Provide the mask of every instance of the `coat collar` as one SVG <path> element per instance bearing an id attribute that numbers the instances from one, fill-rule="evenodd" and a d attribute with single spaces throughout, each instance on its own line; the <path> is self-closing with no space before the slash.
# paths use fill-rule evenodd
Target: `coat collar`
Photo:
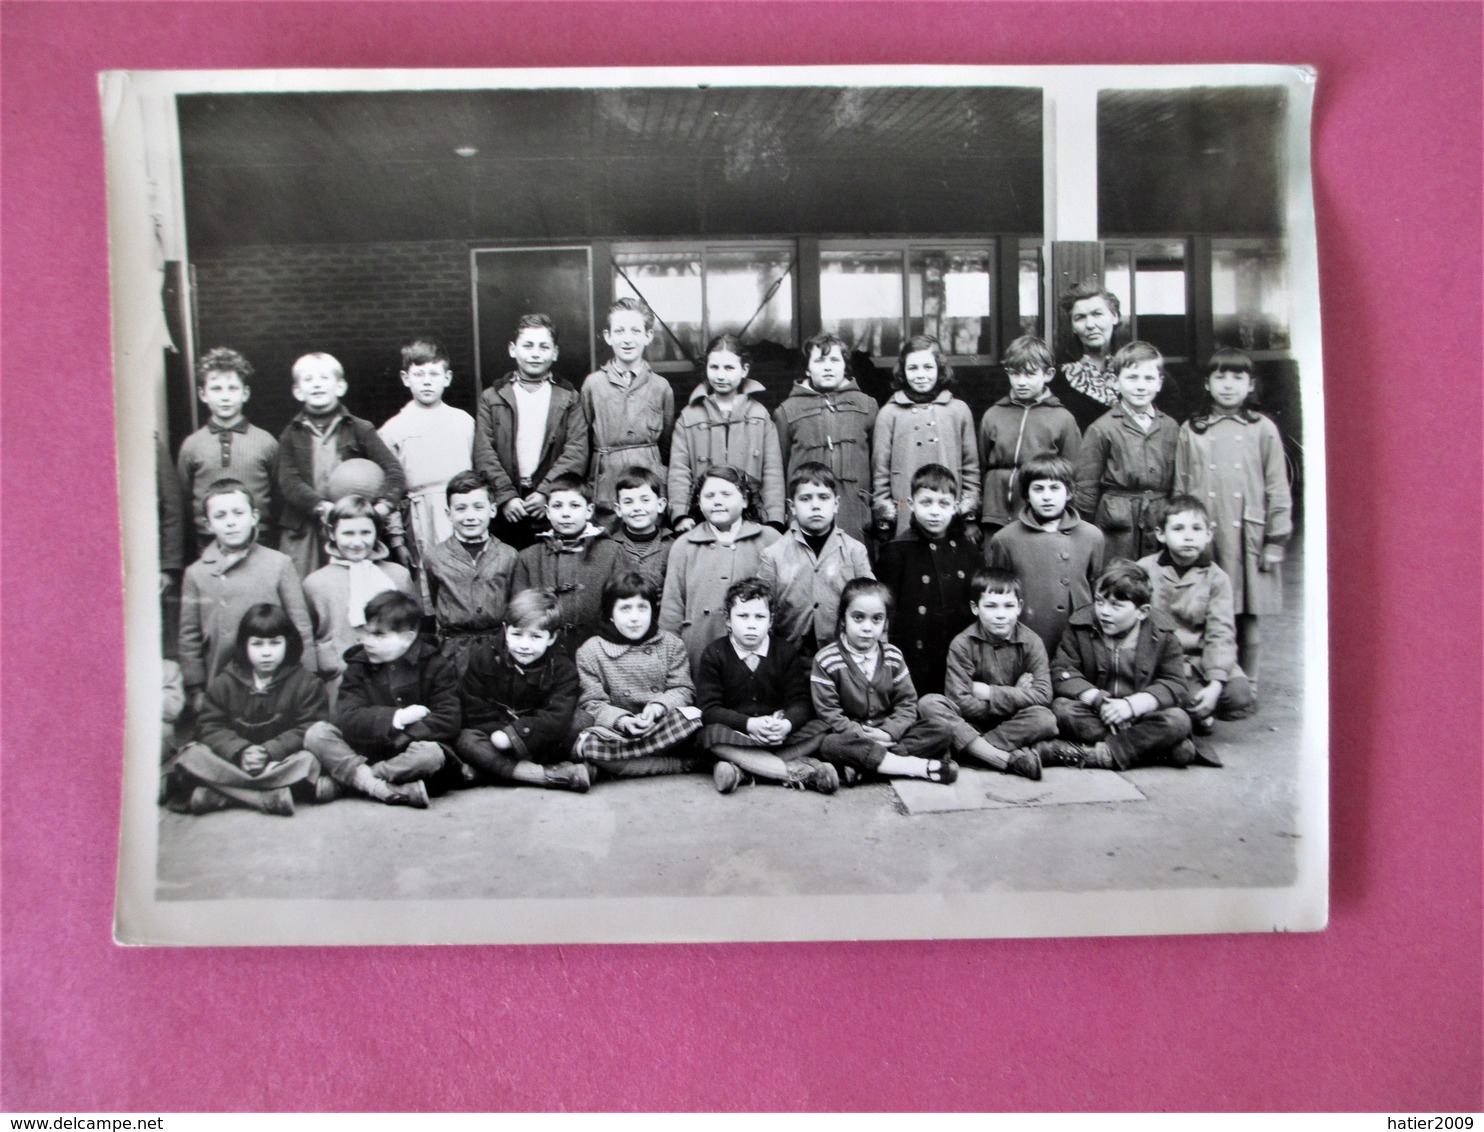
<path id="1" fill-rule="evenodd" d="M 995 403 L 995 407 L 1006 407 L 1023 409 L 1048 408 L 1059 408 L 1063 407 L 1059 399 L 1048 389 L 1046 396 L 1028 405 L 1014 400 L 1011 396 L 1007 394 Z"/>
<path id="2" fill-rule="evenodd" d="M 1191 419 L 1189 425 L 1194 432 L 1203 433 L 1207 431 L 1222 420 L 1231 420 L 1240 424 L 1249 425 L 1257 424 L 1261 419 L 1261 415 L 1249 408 L 1245 407 L 1235 414 L 1217 413 L 1213 411 L 1209 411 Z"/>
<path id="3" fill-rule="evenodd" d="M 600 368 L 600 372 L 604 373 L 612 386 L 619 389 L 637 389 L 655 376 L 646 359 L 640 358 L 631 371 L 633 376 L 626 387 L 619 376 L 619 372 L 614 359 L 610 359 Z"/>
<path id="4" fill-rule="evenodd" d="M 910 407 L 921 404 L 946 405 L 952 400 L 952 391 L 948 388 L 941 388 L 930 402 L 917 402 L 912 399 L 905 390 L 901 389 L 895 391 L 890 399 L 891 403 Z"/>
<path id="5" fill-rule="evenodd" d="M 515 403 L 514 399 L 515 395 L 513 386 L 517 383 L 518 379 L 515 371 L 511 371 L 492 386 L 493 392 L 499 397 L 513 407 Z M 554 401 L 564 393 L 575 395 L 575 391 L 571 387 L 564 379 L 553 374 L 548 379 Z"/>
<path id="6" fill-rule="evenodd" d="M 713 543 L 717 541 L 716 537 L 709 523 L 703 520 L 682 536 L 680 541 L 688 540 L 694 543 Z M 760 524 L 746 519 L 741 519 L 736 541 L 758 537 L 763 529 Z"/>
<path id="7" fill-rule="evenodd" d="M 1067 531 L 1081 522 L 1080 516 L 1074 505 L 1069 502 L 1058 524 L 1058 531 Z M 1023 525 L 1037 531 L 1042 531 L 1046 529 L 1032 517 L 1029 504 L 1021 506 L 1018 517 Z"/>
<path id="8" fill-rule="evenodd" d="M 374 664 L 366 654 L 363 645 L 355 644 L 345 651 L 344 658 L 347 663 L 361 663 L 373 668 L 391 668 L 401 664 L 420 665 L 428 656 L 438 654 L 438 648 L 430 642 L 420 633 L 408 651 L 401 657 L 387 664 L 381 665 Z"/>
<path id="9" fill-rule="evenodd" d="M 1158 633 L 1174 632 L 1175 624 L 1165 613 L 1152 607 L 1149 614 L 1141 624 L 1136 640 L 1140 646 L 1149 638 Z M 1088 626 L 1101 637 L 1096 621 L 1094 604 L 1090 602 L 1075 610 L 1069 619 L 1069 624 Z"/>
<path id="10" fill-rule="evenodd" d="M 744 380 L 739 387 L 739 393 L 749 398 L 766 391 L 766 387 L 755 379 L 749 377 Z M 709 387 L 703 382 L 694 389 L 687 399 L 689 404 L 706 401 L 710 398 Z"/>
<path id="11" fill-rule="evenodd" d="M 976 618 L 966 631 L 973 639 L 994 647 L 998 647 L 1016 644 L 1024 644 L 1034 634 L 1021 622 L 1017 621 L 1010 637 L 1002 639 L 994 637 L 985 631 Z"/>
<path id="12" fill-rule="evenodd" d="M 847 377 L 845 381 L 839 388 L 826 392 L 819 391 L 805 380 L 797 380 L 793 383 L 789 397 L 806 397 L 822 399 L 827 399 L 848 393 L 860 392 L 859 386 L 854 379 Z"/>

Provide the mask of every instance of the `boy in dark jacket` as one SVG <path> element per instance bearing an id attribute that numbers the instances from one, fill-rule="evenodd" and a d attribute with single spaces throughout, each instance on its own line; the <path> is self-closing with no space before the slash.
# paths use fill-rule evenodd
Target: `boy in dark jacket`
<path id="1" fill-rule="evenodd" d="M 577 475 L 562 475 L 549 482 L 546 510 L 551 529 L 537 537 L 536 544 L 519 551 L 511 583 L 511 594 L 534 588 L 553 590 L 560 602 L 556 648 L 570 658 L 585 640 L 596 633 L 602 617 L 601 600 L 604 585 L 616 574 L 620 555 L 617 543 L 592 521 L 595 508 L 591 486 Z"/>
<path id="2" fill-rule="evenodd" d="M 1197 758 L 1188 715 L 1179 706 L 1187 695 L 1184 654 L 1172 623 L 1164 615 L 1151 612 L 1152 583 L 1144 570 L 1133 562 L 1119 559 L 1097 578 L 1094 603 L 1075 612 L 1052 662 L 1053 710 L 1062 738 L 1041 741 L 1036 748 L 1044 764 L 1120 770 L 1157 763 L 1186 767 Z"/>
<path id="3" fill-rule="evenodd" d="M 337 782 L 385 803 L 426 808 L 429 803 L 425 781 L 444 788 L 462 782 L 462 772 L 451 751 L 460 731 L 461 716 L 455 663 L 417 633 L 423 612 L 417 599 L 400 591 L 388 591 L 367 601 L 361 643 L 349 649 L 337 703 L 336 722 L 315 724 L 305 736 L 305 746 Z"/>
<path id="4" fill-rule="evenodd" d="M 503 647 L 473 652 L 461 683 L 464 728 L 459 735 L 455 749 L 466 764 L 493 780 L 585 792 L 591 787 L 587 766 L 567 760 L 579 685 L 577 669 L 569 658 L 551 649 L 560 617 L 558 596 L 549 590 L 531 589 L 516 594 L 507 607 Z"/>
<path id="5" fill-rule="evenodd" d="M 917 470 L 911 482 L 911 516 L 909 529 L 881 548 L 875 575 L 891 589 L 896 603 L 892 640 L 902 651 L 919 694 L 941 693 L 945 690 L 946 644 L 973 622 L 971 580 L 982 563 L 981 548 L 967 536 L 959 511 L 959 490 L 956 478 L 946 466 L 931 463 Z"/>

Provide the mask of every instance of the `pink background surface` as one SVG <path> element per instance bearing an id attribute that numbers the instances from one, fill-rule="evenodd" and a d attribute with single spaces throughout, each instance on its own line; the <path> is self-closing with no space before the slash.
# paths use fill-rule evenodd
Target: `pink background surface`
<path id="1" fill-rule="evenodd" d="M 8 1110 L 671 1108 L 1305 1109 L 1454 1110 L 1481 1108 L 1480 454 L 1481 12 L 1479 4 L 823 5 L 576 5 L 10 4 L 3 16 L 3 658 L 3 1041 L 0 1106 Z M 879 63 L 1047 63 L 1309 62 L 1320 68 L 1315 137 L 1331 482 L 1333 786 L 1333 924 L 1317 935 L 936 943 L 412 949 L 125 950 L 110 943 L 119 807 L 123 690 L 104 192 L 96 72 L 109 68 L 494 66 Z"/>

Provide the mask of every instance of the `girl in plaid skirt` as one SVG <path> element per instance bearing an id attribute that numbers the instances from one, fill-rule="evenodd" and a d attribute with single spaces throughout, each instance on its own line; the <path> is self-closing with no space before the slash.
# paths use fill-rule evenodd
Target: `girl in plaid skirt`
<path id="1" fill-rule="evenodd" d="M 689 772 L 700 764 L 693 752 L 691 739 L 701 728 L 700 711 L 693 706 L 694 690 L 686 647 L 676 635 L 656 629 L 659 592 L 651 581 L 637 573 L 625 573 L 607 582 L 602 595 L 603 621 L 598 633 L 577 651 L 581 707 L 595 722 L 578 736 L 574 757 L 613 777 L 629 777 Z"/>

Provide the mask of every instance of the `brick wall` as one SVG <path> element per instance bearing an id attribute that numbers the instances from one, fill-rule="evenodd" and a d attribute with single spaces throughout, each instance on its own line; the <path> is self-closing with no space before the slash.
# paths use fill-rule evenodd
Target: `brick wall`
<path id="1" fill-rule="evenodd" d="M 474 353 L 468 246 L 463 240 L 333 245 L 260 246 L 213 250 L 195 259 L 200 351 L 222 344 L 241 350 L 258 370 L 248 411 L 254 422 L 277 434 L 298 409 L 290 394 L 290 367 L 298 356 L 317 349 L 333 354 L 344 365 L 350 388 L 346 401 L 352 412 L 379 424 L 409 399 L 398 378 L 400 344 L 418 333 L 430 333 L 441 340 L 450 354 L 455 376 L 446 400 L 472 413 L 474 401 Z"/>

